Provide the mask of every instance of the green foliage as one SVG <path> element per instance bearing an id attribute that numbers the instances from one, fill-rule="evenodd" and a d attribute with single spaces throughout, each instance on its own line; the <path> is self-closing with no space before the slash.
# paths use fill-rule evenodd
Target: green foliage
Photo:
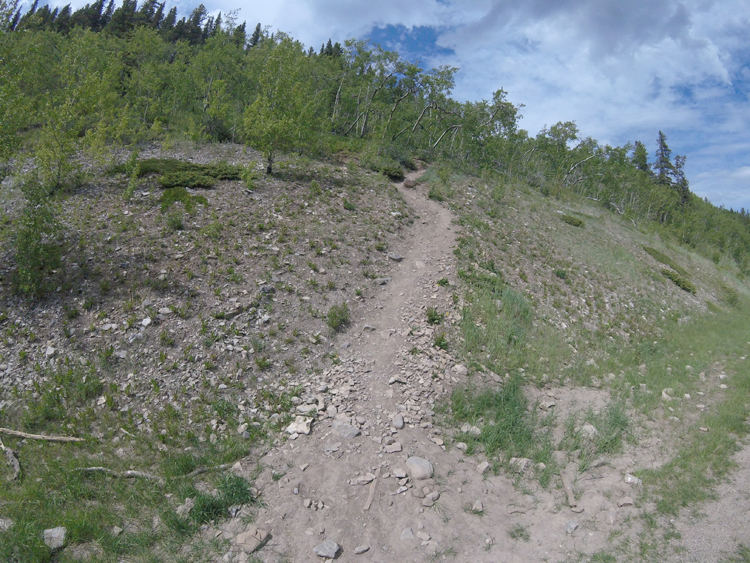
<path id="1" fill-rule="evenodd" d="M 661 273 L 670 280 L 681 289 L 685 291 L 690 293 L 695 294 L 697 290 L 693 283 L 686 279 L 681 276 L 677 273 L 672 270 L 666 269 L 662 269 Z"/>
<path id="2" fill-rule="evenodd" d="M 183 204 L 186 212 L 192 214 L 195 210 L 197 204 L 207 206 L 207 201 L 205 197 L 198 195 L 192 195 L 188 193 L 185 187 L 172 187 L 164 190 L 160 197 L 161 212 L 164 213 L 175 203 L 179 202 Z"/>
<path id="3" fill-rule="evenodd" d="M 484 448 L 487 455 L 491 456 L 502 450 L 507 457 L 531 457 L 536 446 L 534 423 L 527 410 L 528 402 L 523 392 L 521 379 L 515 376 L 505 383 L 501 390 L 477 390 L 469 388 L 457 389 L 451 396 L 451 409 L 457 425 L 467 422 L 475 425 L 481 418 L 484 422 L 479 437 L 466 439 L 480 443 Z"/>
<path id="4" fill-rule="evenodd" d="M 215 184 L 215 180 L 211 177 L 199 173 L 187 171 L 170 173 L 165 174 L 158 179 L 159 184 L 165 189 L 174 188 L 212 188 Z"/>
<path id="5" fill-rule="evenodd" d="M 48 277 L 52 271 L 61 265 L 61 251 L 62 227 L 58 220 L 59 208 L 50 198 L 48 189 L 33 174 L 24 182 L 22 188 L 27 201 L 18 223 L 14 242 L 16 269 L 14 276 L 14 286 L 17 292 L 38 297 L 46 291 Z"/>
<path id="6" fill-rule="evenodd" d="M 333 305 L 329 310 L 326 316 L 327 325 L 333 330 L 338 332 L 344 329 L 350 322 L 350 316 L 347 303 L 344 303 L 340 305 Z"/>
<path id="7" fill-rule="evenodd" d="M 566 223 L 574 227 L 583 228 L 585 224 L 582 220 L 567 214 L 561 215 L 561 220 Z"/>
<path id="8" fill-rule="evenodd" d="M 433 307 L 429 307 L 426 312 L 427 322 L 431 325 L 438 325 L 442 323 L 444 315 L 436 310 L 438 309 Z"/>
<path id="9" fill-rule="evenodd" d="M 656 249 L 646 246 L 642 246 L 643 250 L 650 255 L 656 260 L 668 266 L 674 270 L 683 277 L 688 278 L 690 277 L 688 271 L 683 268 L 673 261 L 672 259 Z"/>

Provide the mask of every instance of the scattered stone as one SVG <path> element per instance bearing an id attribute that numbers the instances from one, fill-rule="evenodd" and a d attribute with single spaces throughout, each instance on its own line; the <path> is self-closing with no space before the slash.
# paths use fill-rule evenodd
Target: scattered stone
<path id="1" fill-rule="evenodd" d="M 332 453 L 337 452 L 342 444 L 340 443 L 342 442 L 336 442 L 334 443 L 329 443 L 325 445 L 324 450 L 324 451 L 328 453 Z"/>
<path id="2" fill-rule="evenodd" d="M 547 411 L 552 408 L 556 406 L 556 405 L 555 401 L 551 400 L 544 400 L 539 403 L 539 408 L 544 411 Z"/>
<path id="3" fill-rule="evenodd" d="M 407 540 L 411 540 L 415 539 L 414 532 L 413 534 L 412 528 L 405 528 L 402 532 L 400 538 L 402 541 Z"/>
<path id="4" fill-rule="evenodd" d="M 595 437 L 598 433 L 597 429 L 590 423 L 585 423 L 581 428 L 581 433 L 587 437 L 591 439 Z"/>
<path id="5" fill-rule="evenodd" d="M 239 534 L 233 539 L 233 543 L 240 548 L 246 553 L 251 553 L 258 549 L 266 540 L 269 535 L 267 531 L 253 527 L 243 533 Z"/>
<path id="6" fill-rule="evenodd" d="M 388 277 L 385 278 L 378 278 L 374 279 L 374 283 L 377 285 L 385 285 L 392 280 Z"/>
<path id="7" fill-rule="evenodd" d="M 433 474 L 434 470 L 433 464 L 429 461 L 420 457 L 412 456 L 407 459 L 406 464 L 406 468 L 410 476 L 414 480 L 422 480 L 431 478 Z"/>
<path id="8" fill-rule="evenodd" d="M 345 423 L 341 421 L 334 421 L 332 427 L 332 431 L 339 436 L 346 439 L 352 439 L 360 434 L 360 430 L 352 425 Z"/>
<path id="9" fill-rule="evenodd" d="M 45 545 L 51 550 L 56 550 L 64 547 L 66 541 L 67 529 L 64 527 L 54 527 L 56 528 L 46 529 L 43 532 L 43 537 Z"/>
<path id="10" fill-rule="evenodd" d="M 454 373 L 459 376 L 464 376 L 468 374 L 468 371 L 466 367 L 461 364 L 456 364 L 453 369 Z"/>
<path id="11" fill-rule="evenodd" d="M 403 184 L 405 188 L 409 188 L 412 189 L 416 187 L 417 186 L 417 182 L 410 178 L 408 178 L 404 180 Z"/>
<path id="12" fill-rule="evenodd" d="M 479 473 L 483 475 L 489 471 L 490 467 L 490 463 L 486 461 L 479 463 L 476 468 Z"/>
<path id="13" fill-rule="evenodd" d="M 370 546 L 365 544 L 366 545 L 362 545 L 355 547 L 354 552 L 355 555 L 359 555 L 367 552 L 370 548 Z"/>
<path id="14" fill-rule="evenodd" d="M 481 435 L 481 429 L 468 423 L 465 423 L 461 428 L 461 432 L 472 435 L 477 436 Z"/>
<path id="15" fill-rule="evenodd" d="M 398 414 L 393 417 L 392 422 L 392 426 L 395 428 L 399 430 L 404 428 L 404 419 L 402 415 Z"/>
<path id="16" fill-rule="evenodd" d="M 117 526 L 114 526 L 111 532 L 114 537 L 119 537 L 119 536 L 123 531 L 123 529 Z"/>
<path id="17" fill-rule="evenodd" d="M 395 443 L 388 445 L 387 444 L 384 448 L 384 452 L 387 453 L 397 453 L 402 451 L 402 446 L 399 442 L 395 442 Z"/>
<path id="18" fill-rule="evenodd" d="M 0 517 L 0 532 L 3 532 L 9 530 L 13 525 L 13 521 L 10 519 L 2 517 Z"/>
<path id="19" fill-rule="evenodd" d="M 468 446 L 466 443 L 462 442 L 456 442 L 454 445 L 456 449 L 461 450 L 459 451 L 465 452 L 468 450 Z"/>
<path id="20" fill-rule="evenodd" d="M 182 518 L 186 518 L 191 511 L 195 507 L 195 502 L 193 498 L 186 498 L 184 503 L 176 508 L 176 512 L 178 516 Z"/>
<path id="21" fill-rule="evenodd" d="M 572 520 L 570 521 L 569 521 L 566 527 L 566 534 L 571 535 L 578 528 L 578 524 L 576 521 Z"/>
<path id="22" fill-rule="evenodd" d="M 674 391 L 670 388 L 666 388 L 662 390 L 661 399 L 666 402 L 672 401 L 672 398 L 670 394 Z"/>
<path id="23" fill-rule="evenodd" d="M 337 543 L 329 539 L 327 539 L 322 543 L 314 548 L 314 553 L 319 557 L 330 559 L 334 559 L 337 557 L 338 553 L 341 548 Z"/>
<path id="24" fill-rule="evenodd" d="M 511 470 L 517 473 L 523 473 L 532 465 L 532 460 L 527 458 L 514 458 L 516 457 L 510 459 L 509 466 Z"/>
<path id="25" fill-rule="evenodd" d="M 417 538 L 423 541 L 429 541 L 432 537 L 427 533 L 423 531 L 419 531 L 415 534 Z"/>
<path id="26" fill-rule="evenodd" d="M 390 259 L 397 262 L 401 262 L 403 259 L 403 257 L 395 253 L 388 253 L 387 256 Z"/>
<path id="27" fill-rule="evenodd" d="M 403 479 L 407 477 L 407 473 L 404 469 L 400 468 L 394 468 L 393 473 L 394 477 L 398 479 Z"/>
<path id="28" fill-rule="evenodd" d="M 634 502 L 632 498 L 627 496 L 622 498 L 618 501 L 618 507 L 634 506 Z"/>
<path id="29" fill-rule="evenodd" d="M 46 358 L 50 358 L 54 356 L 55 355 L 57 350 L 53 347 L 52 346 L 48 346 L 46 349 L 45 354 Z"/>
<path id="30" fill-rule="evenodd" d="M 286 430 L 289 434 L 302 434 L 306 435 L 310 434 L 311 430 L 312 418 L 308 418 L 303 416 L 296 416 L 295 421 L 288 426 Z"/>
<path id="31" fill-rule="evenodd" d="M 484 510 L 483 504 L 481 501 L 477 500 L 473 505 L 471 510 L 474 512 L 483 512 Z"/>
<path id="32" fill-rule="evenodd" d="M 141 325 L 144 327 L 148 327 L 152 322 L 151 318 L 149 317 L 147 317 L 142 320 Z"/>

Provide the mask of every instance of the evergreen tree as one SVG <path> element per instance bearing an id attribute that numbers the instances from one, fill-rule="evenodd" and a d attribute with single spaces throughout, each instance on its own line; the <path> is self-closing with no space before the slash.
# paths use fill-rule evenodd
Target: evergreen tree
<path id="1" fill-rule="evenodd" d="M 258 22 L 251 37 L 249 45 L 252 47 L 256 46 L 260 41 L 262 37 L 262 31 L 261 24 Z"/>
<path id="2" fill-rule="evenodd" d="M 636 168 L 644 172 L 651 172 L 650 166 L 648 162 L 648 155 L 647 150 L 644 144 L 637 140 L 635 143 L 633 156 L 632 161 Z"/>
<path id="3" fill-rule="evenodd" d="M 671 150 L 667 144 L 667 136 L 660 130 L 657 141 L 656 161 L 653 166 L 654 171 L 656 175 L 656 179 L 659 184 L 668 186 L 671 185 L 671 178 L 674 173 L 674 166 L 671 161 Z"/>

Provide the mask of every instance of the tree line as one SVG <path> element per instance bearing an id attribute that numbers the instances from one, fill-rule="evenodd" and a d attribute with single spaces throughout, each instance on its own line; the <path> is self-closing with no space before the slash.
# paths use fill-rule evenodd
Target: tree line
<path id="1" fill-rule="evenodd" d="M 413 157 L 444 161 L 469 172 L 527 184 L 553 197 L 573 193 L 597 202 L 641 228 L 653 228 L 718 260 L 725 256 L 750 273 L 750 221 L 747 213 L 719 209 L 692 194 L 684 172 L 685 156 L 672 157 L 665 135 L 659 131 L 656 152 L 651 162 L 642 142 L 615 148 L 582 136 L 574 122 L 561 122 L 532 135 L 519 127 L 522 107 L 509 103 L 502 88 L 486 100 L 461 102 L 451 97 L 457 69 L 445 66 L 428 70 L 372 43 L 356 40 L 324 44 L 318 51 L 281 32 L 271 33 L 259 23 L 249 35 L 233 13 L 211 17 L 202 5 L 178 21 L 176 8 L 154 0 L 126 0 L 119 6 L 99 0 L 80 9 L 39 7 L 36 2 L 23 14 L 16 1 L 0 1 L 0 165 L 34 158 L 34 180 L 25 182 L 46 195 L 75 182 L 80 176 L 75 156 L 83 152 L 102 157 L 114 147 L 137 147 L 139 143 L 177 137 L 203 142 L 243 142 L 263 153 L 269 175 L 279 154 L 294 152 L 323 156 L 343 150 L 358 153 L 369 167 L 387 172 L 408 163 Z"/>

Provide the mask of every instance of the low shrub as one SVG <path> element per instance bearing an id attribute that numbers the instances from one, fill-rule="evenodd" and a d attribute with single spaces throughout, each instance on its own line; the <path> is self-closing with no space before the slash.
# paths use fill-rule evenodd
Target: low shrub
<path id="1" fill-rule="evenodd" d="M 658 250 L 651 247 L 643 246 L 643 250 L 659 262 L 666 265 L 679 274 L 685 278 L 689 278 L 690 276 L 689 272 L 677 264 L 670 258 Z"/>
<path id="2" fill-rule="evenodd" d="M 672 270 L 666 269 L 662 269 L 661 273 L 670 280 L 681 289 L 690 293 L 695 294 L 697 290 L 695 286 L 688 280 L 687 280 L 681 276 L 676 272 Z"/>
<path id="3" fill-rule="evenodd" d="M 335 305 L 330 308 L 327 314 L 326 318 L 328 326 L 334 331 L 338 332 L 344 329 L 350 322 L 350 317 L 348 307 L 346 303 L 339 305 Z"/>
<path id="4" fill-rule="evenodd" d="M 174 188 L 202 188 L 207 189 L 212 188 L 217 181 L 212 177 L 199 172 L 189 171 L 180 171 L 178 172 L 172 172 L 162 175 L 158 180 L 159 184 L 165 189 Z"/>
<path id="5" fill-rule="evenodd" d="M 161 211 L 163 214 L 175 203 L 180 202 L 184 205 L 186 211 L 191 214 L 195 211 L 196 204 L 207 205 L 207 201 L 205 197 L 198 195 L 192 195 L 188 193 L 185 187 L 173 187 L 165 190 L 160 197 Z"/>
<path id="6" fill-rule="evenodd" d="M 570 225 L 579 228 L 583 228 L 585 224 L 583 221 L 577 218 L 570 215 L 565 214 L 561 216 L 561 220 Z"/>

